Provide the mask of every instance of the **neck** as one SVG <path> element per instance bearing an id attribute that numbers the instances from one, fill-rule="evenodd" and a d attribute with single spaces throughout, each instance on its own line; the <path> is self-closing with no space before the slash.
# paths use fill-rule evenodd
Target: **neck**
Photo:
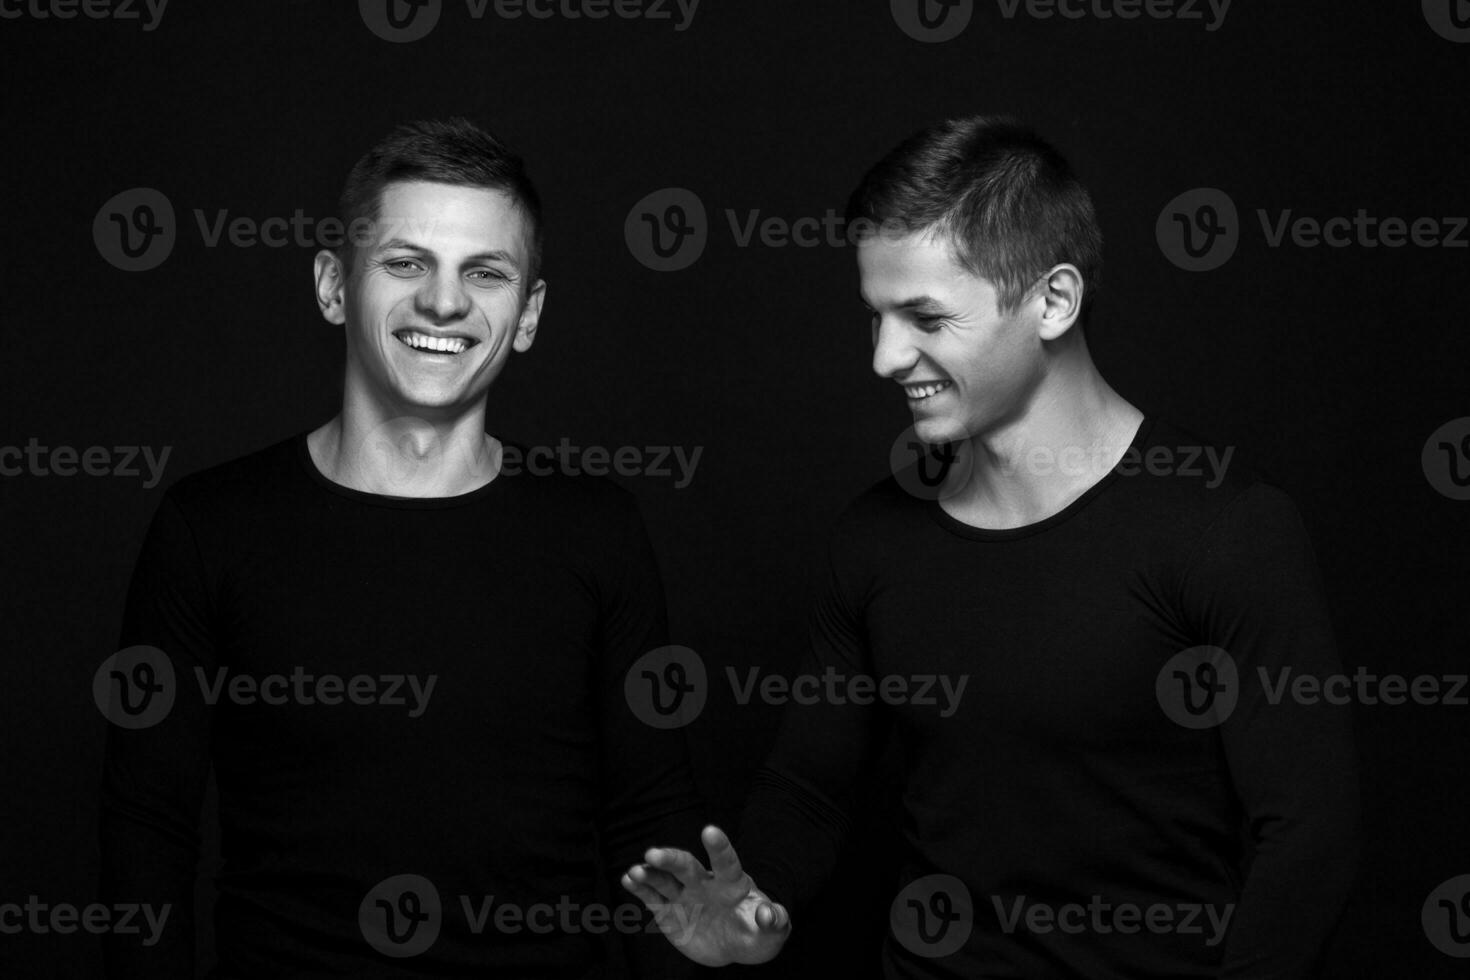
<path id="1" fill-rule="evenodd" d="M 960 451 L 969 454 L 968 482 L 943 504 L 945 510 L 960 519 L 980 527 L 1011 528 L 1041 521 L 1061 510 L 1105 476 L 1125 454 L 1144 415 L 1114 390 L 1099 374 L 1080 334 L 1072 344 L 1058 352 L 1018 413 L 972 438 Z"/>
<path id="2" fill-rule="evenodd" d="M 444 497 L 468 493 L 492 481 L 500 470 L 501 444 L 485 432 L 485 404 L 483 398 L 469 411 L 456 412 L 412 406 L 393 406 L 347 399 L 341 413 L 308 435 L 308 446 L 315 463 L 326 477 L 339 484 L 368 493 L 411 498 Z"/>

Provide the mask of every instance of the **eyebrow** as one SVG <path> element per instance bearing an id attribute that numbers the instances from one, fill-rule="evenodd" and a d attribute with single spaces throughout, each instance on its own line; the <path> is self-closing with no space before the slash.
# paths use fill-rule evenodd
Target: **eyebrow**
<path id="1" fill-rule="evenodd" d="M 905 310 L 927 307 L 943 307 L 947 305 L 936 298 L 926 295 L 921 295 L 906 299 L 900 302 L 892 304 L 894 309 Z M 859 299 L 868 309 L 873 307 L 860 292 Z"/>
<path id="2" fill-rule="evenodd" d="M 425 254 L 433 254 L 433 250 L 429 248 L 406 239 L 398 238 L 393 238 L 377 247 L 373 252 L 378 253 L 399 249 L 413 251 Z M 477 253 L 466 258 L 465 262 L 490 261 L 496 261 L 503 262 L 518 269 L 519 266 L 514 256 L 506 251 L 498 249 Z"/>

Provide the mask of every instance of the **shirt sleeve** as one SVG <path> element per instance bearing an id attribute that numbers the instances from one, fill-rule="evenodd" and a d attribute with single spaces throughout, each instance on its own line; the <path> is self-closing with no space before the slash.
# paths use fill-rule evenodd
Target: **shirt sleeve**
<path id="1" fill-rule="evenodd" d="M 105 903 L 147 903 L 168 913 L 156 943 L 148 944 L 149 935 L 107 933 L 102 942 L 107 977 L 165 980 L 195 976 L 194 887 L 199 854 L 199 819 L 209 770 L 211 713 L 193 679 L 195 668 L 212 669 L 215 662 L 210 589 L 194 535 L 172 490 L 162 500 L 145 537 L 128 589 L 119 651 L 145 646 L 149 673 L 140 675 L 125 669 L 108 678 L 110 704 L 100 808 L 101 897 Z M 161 698 L 167 710 L 160 716 L 145 698 Z M 119 712 L 121 698 L 140 712 L 133 716 Z"/>
<path id="2" fill-rule="evenodd" d="M 617 551 L 613 558 L 604 610 L 599 679 L 604 792 L 605 803 L 601 828 L 604 855 L 615 907 L 623 905 L 643 906 L 620 886 L 621 875 L 652 846 L 672 846 L 704 857 L 699 837 L 704 811 L 694 780 L 685 727 L 658 728 L 646 723 L 633 709 L 625 692 L 625 679 L 643 655 L 669 644 L 665 600 L 657 562 L 644 524 L 631 497 L 618 521 Z M 692 974 L 693 965 L 658 931 L 624 935 L 624 948 L 635 977 L 676 978 Z M 652 913 L 643 912 L 645 923 Z"/>
<path id="3" fill-rule="evenodd" d="M 1296 508 L 1284 492 L 1257 482 L 1234 499 L 1197 542 L 1181 581 L 1182 602 L 1188 622 L 1205 643 L 1225 650 L 1234 662 L 1238 676 L 1239 701 L 1219 729 L 1232 780 L 1245 812 L 1254 853 L 1234 914 L 1220 975 L 1224 978 L 1293 978 L 1311 976 L 1344 906 L 1355 875 L 1359 843 L 1360 801 L 1357 760 L 1348 705 L 1294 698 L 1282 682 L 1309 675 L 1323 681 L 1342 674 L 1314 552 Z"/>
<path id="4" fill-rule="evenodd" d="M 775 744 L 763 767 L 756 774 L 741 820 L 740 837 L 734 842 L 745 868 L 760 889 L 796 913 L 810 904 L 836 865 L 851 824 L 849 815 L 855 789 L 870 770 L 887 736 L 889 721 L 881 706 L 848 698 L 830 700 L 820 697 L 807 705 L 793 699 L 786 705 Z M 861 610 L 864 602 L 859 549 L 843 523 L 834 534 L 809 617 L 809 648 L 799 667 L 799 675 L 823 678 L 831 671 L 847 679 L 874 676 Z"/>

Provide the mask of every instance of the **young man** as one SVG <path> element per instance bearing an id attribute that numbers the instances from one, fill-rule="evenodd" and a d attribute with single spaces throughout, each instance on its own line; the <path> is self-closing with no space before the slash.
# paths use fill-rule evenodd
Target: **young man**
<path id="1" fill-rule="evenodd" d="M 167 492 L 149 530 L 130 586 L 122 643 L 148 671 L 118 670 L 116 698 L 135 713 L 150 689 L 170 688 L 173 703 L 157 722 L 109 731 L 102 816 L 103 890 L 114 899 L 172 909 L 160 942 L 112 936 L 105 951 L 110 976 L 158 979 L 194 976 L 193 892 L 201 801 L 211 763 L 219 786 L 222 858 L 215 932 L 220 976 L 599 976 L 606 932 L 642 933 L 643 908 L 605 881 L 625 910 L 599 903 L 598 856 L 616 873 L 651 835 L 676 834 L 693 844 L 698 814 L 682 731 L 643 725 L 624 703 L 623 677 L 636 658 L 666 643 L 663 594 L 653 554 L 632 497 L 605 481 L 525 474 L 486 426 L 487 392 L 512 355 L 532 348 L 544 302 L 540 200 L 517 155 L 465 120 L 404 125 L 363 156 L 348 178 L 340 204 L 350 241 L 315 257 L 316 298 L 327 322 L 345 327 L 347 357 L 341 414 L 316 429 L 181 481 Z M 656 932 L 630 943 L 642 963 L 684 962 Z"/>
<path id="2" fill-rule="evenodd" d="M 851 199 L 848 221 L 867 225 L 857 252 L 862 295 L 872 314 L 873 368 L 907 397 L 918 441 L 954 447 L 943 481 L 910 467 L 858 497 L 839 520 L 812 622 L 812 653 L 801 674 L 866 679 L 818 705 L 792 705 L 743 817 L 744 868 L 723 833 L 705 830 L 713 871 L 679 848 L 656 848 L 623 881 L 648 904 L 704 908 L 686 954 L 711 964 L 773 957 L 837 858 L 847 817 L 875 749 L 890 732 L 904 751 L 902 870 L 882 959 L 886 977 L 1302 977 L 1310 974 L 1347 896 L 1357 852 L 1358 793 L 1349 718 L 1341 707 L 1281 697 L 1280 678 L 1340 674 L 1314 559 L 1298 513 L 1283 493 L 1162 420 L 1148 417 L 1103 381 L 1090 356 L 1082 325 L 1099 274 L 1101 239 L 1090 198 L 1053 147 L 1010 121 L 973 118 L 945 123 L 908 139 L 869 172 Z M 952 704 L 873 695 L 887 680 L 930 678 L 964 693 Z"/>

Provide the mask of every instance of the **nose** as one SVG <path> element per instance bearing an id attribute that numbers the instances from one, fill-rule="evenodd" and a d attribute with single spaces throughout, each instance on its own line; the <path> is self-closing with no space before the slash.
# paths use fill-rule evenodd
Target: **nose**
<path id="1" fill-rule="evenodd" d="M 417 308 L 420 313 L 438 322 L 447 322 L 463 318 L 469 313 L 470 302 L 463 284 L 457 275 L 437 271 L 424 281 L 415 298 Z"/>
<path id="2" fill-rule="evenodd" d="M 906 328 L 894 317 L 877 318 L 873 328 L 873 370 L 879 377 L 888 378 L 901 377 L 913 369 L 917 362 L 919 354 L 911 343 Z"/>

